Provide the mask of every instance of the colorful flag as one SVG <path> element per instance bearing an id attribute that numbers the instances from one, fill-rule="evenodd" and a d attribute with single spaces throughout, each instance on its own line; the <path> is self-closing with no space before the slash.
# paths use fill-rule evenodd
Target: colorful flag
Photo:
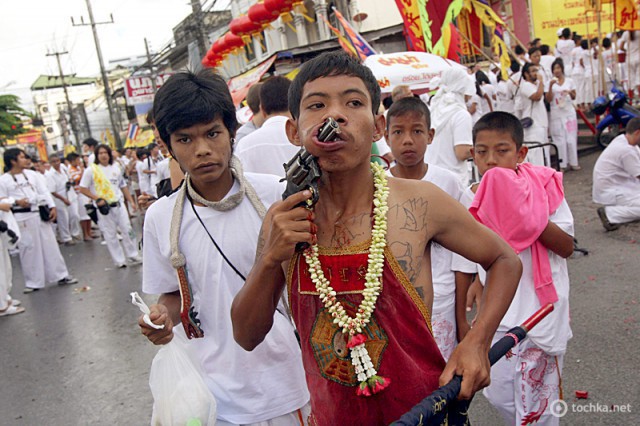
<path id="1" fill-rule="evenodd" d="M 622 30 L 640 30 L 640 20 L 638 14 L 638 8 L 633 0 L 615 0 L 614 6 L 615 10 L 615 28 Z"/>
<path id="2" fill-rule="evenodd" d="M 125 147 L 128 147 L 135 146 L 135 141 L 137 137 L 140 130 L 139 125 L 136 123 L 129 123 L 126 139 L 125 143 Z"/>
<path id="3" fill-rule="evenodd" d="M 355 49 L 345 37 L 337 28 L 332 26 L 325 18 L 320 15 L 317 15 L 322 18 L 331 31 L 337 36 L 340 46 L 348 53 L 352 55 L 357 57 L 358 55 Z"/>
<path id="4" fill-rule="evenodd" d="M 407 45 L 408 50 L 413 51 L 427 52 L 424 39 L 422 26 L 418 4 L 418 0 L 396 0 L 396 4 L 404 22 L 403 31 Z"/>
<path id="5" fill-rule="evenodd" d="M 372 55 L 377 54 L 376 52 L 360 34 L 356 31 L 336 8 L 332 7 L 335 14 L 345 31 L 347 36 L 357 53 L 359 57 L 363 60 L 368 56 Z"/>

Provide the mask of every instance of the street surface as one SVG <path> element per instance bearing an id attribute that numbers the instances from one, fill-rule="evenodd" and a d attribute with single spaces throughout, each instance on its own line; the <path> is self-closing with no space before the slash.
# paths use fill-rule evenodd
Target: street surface
<path id="1" fill-rule="evenodd" d="M 139 310 L 130 303 L 129 292 L 140 291 L 141 266 L 114 269 L 106 247 L 95 241 L 62 248 L 70 272 L 80 280 L 80 284 L 65 287 L 49 286 L 44 290 L 27 295 L 21 294 L 24 285 L 18 259 L 14 257 L 14 282 L 13 297 L 22 300 L 27 312 L 0 320 L 0 339 L 3 349 L 0 355 L 3 389 L 0 401 L 0 425 L 149 425 L 152 399 L 148 386 L 148 373 L 156 348 L 141 335 L 136 324 Z M 637 345 L 640 334 L 640 223 L 629 225 L 609 234 L 604 231 L 591 200 L 591 170 L 599 152 L 580 158 L 583 170 L 565 174 L 566 196 L 574 214 L 577 239 L 580 247 L 588 249 L 589 255 L 570 259 L 572 325 L 574 334 L 564 361 L 563 385 L 568 411 L 561 423 L 569 425 L 640 425 L 640 350 Z M 481 394 L 472 403 L 471 419 L 473 425 L 498 425 L 502 423 Z M 627 413 L 605 413 L 614 403 Z M 577 400 L 575 391 L 588 391 L 588 400 Z M 149 304 L 156 298 L 143 296 Z M 79 291 L 85 286 L 91 287 L 86 291 Z"/>

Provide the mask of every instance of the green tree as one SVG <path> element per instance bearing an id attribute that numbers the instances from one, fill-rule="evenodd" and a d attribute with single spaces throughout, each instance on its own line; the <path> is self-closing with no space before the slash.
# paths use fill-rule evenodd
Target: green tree
<path id="1" fill-rule="evenodd" d="M 0 145 L 4 145 L 7 139 L 10 139 L 26 131 L 23 127 L 22 122 L 22 117 L 29 117 L 30 114 L 20 106 L 20 98 L 14 95 L 8 94 L 6 95 L 0 95 Z"/>

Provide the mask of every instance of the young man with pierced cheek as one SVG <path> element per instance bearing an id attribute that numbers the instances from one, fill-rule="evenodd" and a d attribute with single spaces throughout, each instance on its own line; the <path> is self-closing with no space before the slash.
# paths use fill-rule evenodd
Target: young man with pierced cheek
<path id="1" fill-rule="evenodd" d="M 272 327 L 265 337 L 265 344 L 257 351 L 247 352 L 233 340 L 230 314 L 231 304 L 253 264 L 261 223 L 268 206 L 281 198 L 284 187 L 275 176 L 243 173 L 239 160 L 233 156 L 233 139 L 237 126 L 235 108 L 226 84 L 222 78 L 207 70 L 199 74 L 179 73 L 170 77 L 156 95 L 154 102 L 155 124 L 169 151 L 185 173 L 185 179 L 179 190 L 156 201 L 147 212 L 144 229 L 143 292 L 160 295 L 157 303 L 150 307 L 150 319 L 156 324 L 165 324 L 164 329 L 156 330 L 139 318 L 140 331 L 154 344 L 165 344 L 184 329 L 192 339 L 188 343 L 202 365 L 205 381 L 217 401 L 217 425 L 297 425 L 309 415 L 309 396 L 294 330 L 283 309 L 273 313 Z M 181 322 L 183 327 L 172 328 Z"/>
<path id="2" fill-rule="evenodd" d="M 476 222 L 460 205 L 433 185 L 418 181 L 387 178 L 384 169 L 370 163 L 371 144 L 384 134 L 384 120 L 377 110 L 381 91 L 371 71 L 346 54 L 333 52 L 323 54 L 304 64 L 289 90 L 289 107 L 293 119 L 287 124 L 288 138 L 316 157 L 322 172 L 319 188 L 319 200 L 310 211 L 301 205 L 312 195 L 307 189 L 273 205 L 264 220 L 256 262 L 231 308 L 235 340 L 247 350 L 260 350 L 264 338 L 273 325 L 273 316 L 282 291 L 288 292 L 292 316 L 299 332 L 304 366 L 311 397 L 311 424 L 388 424 L 396 420 L 418 402 L 459 373 L 463 378 L 460 398 L 467 399 L 489 383 L 488 351 L 494 332 L 509 305 L 521 273 L 521 265 L 513 251 L 493 233 Z M 431 240 L 482 265 L 489 271 L 487 295 L 477 322 L 445 364 L 432 335 L 430 314 L 433 298 L 430 258 Z M 318 129 L 330 117 L 337 121 L 341 131 L 335 140 L 319 141 Z M 311 245 L 307 251 L 295 252 L 295 247 L 300 241 Z M 397 259 L 408 254 L 402 265 Z"/>

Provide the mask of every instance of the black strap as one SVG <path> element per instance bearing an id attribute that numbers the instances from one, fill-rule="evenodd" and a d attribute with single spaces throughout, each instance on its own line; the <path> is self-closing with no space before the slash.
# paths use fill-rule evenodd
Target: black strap
<path id="1" fill-rule="evenodd" d="M 193 211 L 195 215 L 207 234 L 218 251 L 226 262 L 243 281 L 246 281 L 246 277 L 234 266 L 216 242 L 210 233 L 202 220 L 196 210 L 192 199 L 188 196 Z"/>

